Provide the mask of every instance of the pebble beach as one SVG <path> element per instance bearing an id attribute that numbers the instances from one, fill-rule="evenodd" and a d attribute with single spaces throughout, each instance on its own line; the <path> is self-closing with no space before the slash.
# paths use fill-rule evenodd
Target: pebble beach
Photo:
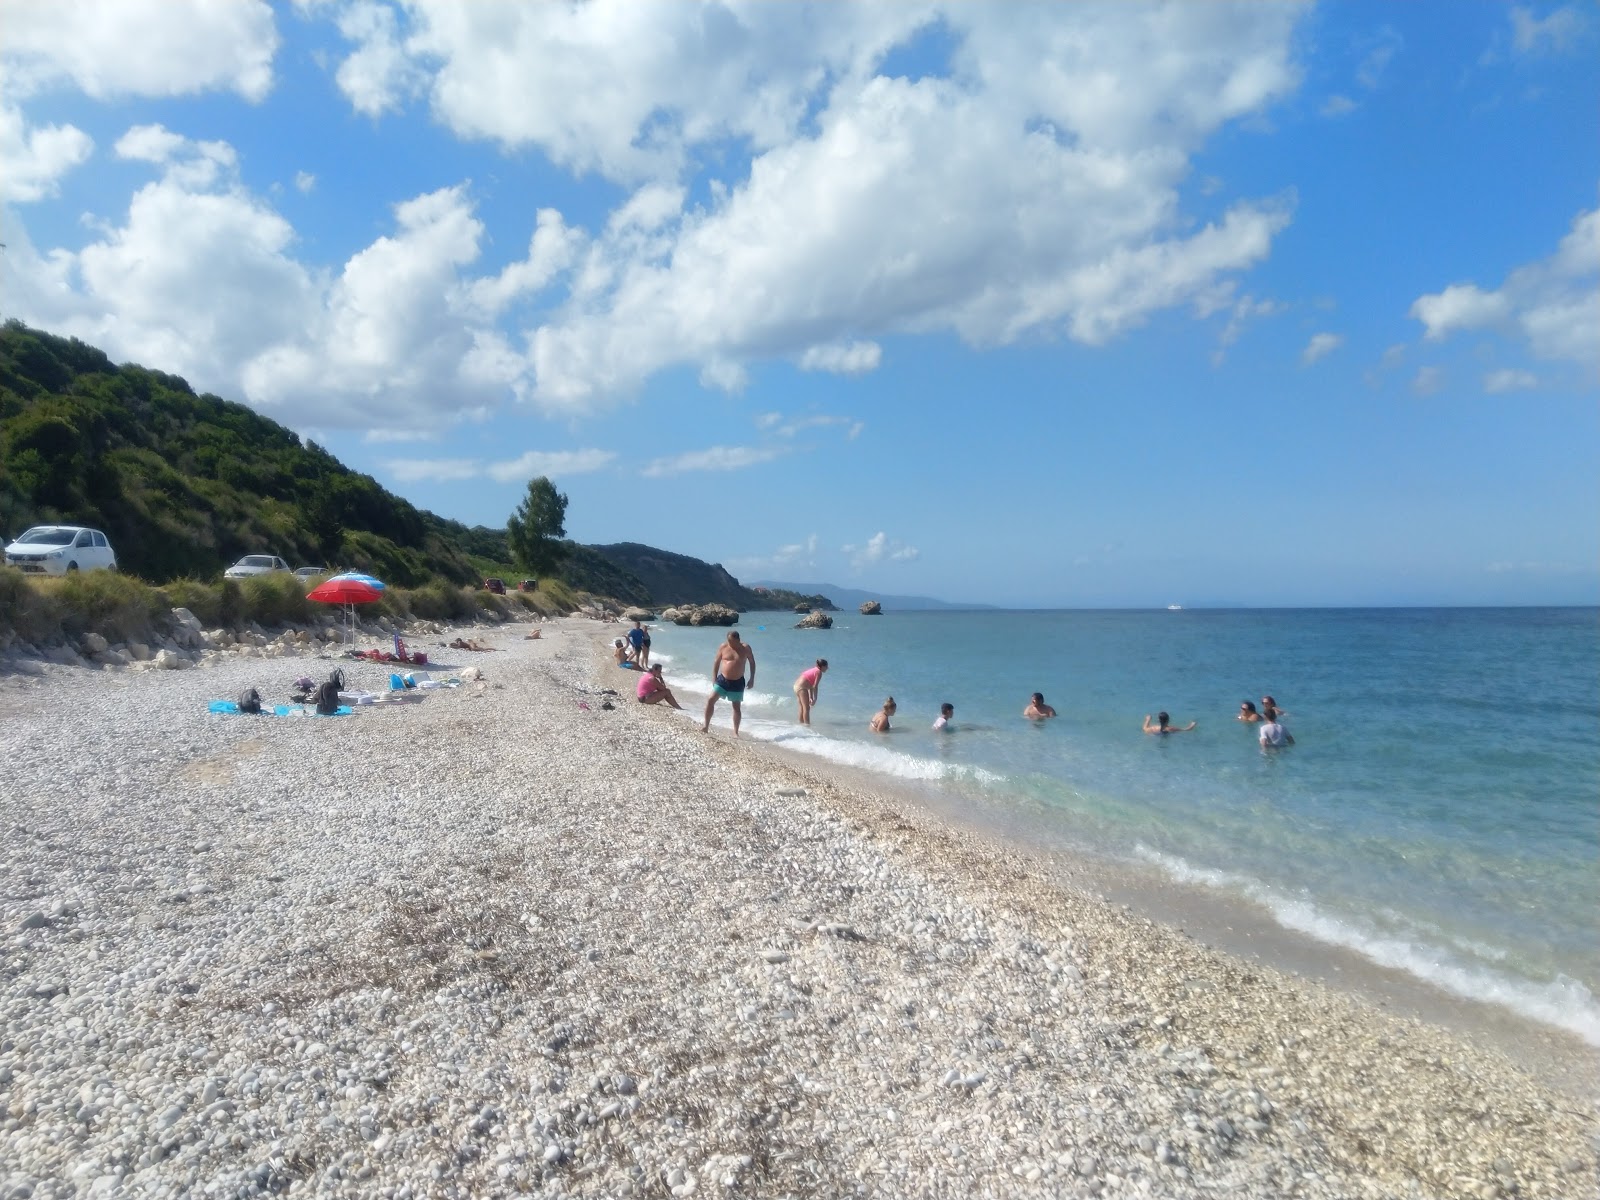
<path id="1" fill-rule="evenodd" d="M 0 804 L 0 1196 L 479 1196 L 1600 1197 L 1595 1091 L 1554 1086 L 1489 1046 L 1226 953 L 1034 871 L 1026 859 L 886 796 L 814 773 L 729 736 L 725 704 L 709 736 L 675 714 L 638 704 L 603 649 L 618 627 L 567 617 L 529 641 L 521 624 L 412 637 L 440 675 L 475 666 L 483 680 L 334 719 L 210 715 L 206 704 L 252 686 L 281 702 L 293 678 L 342 666 L 354 688 L 386 689 L 391 666 L 320 659 L 310 644 L 274 657 L 210 651 L 193 670 L 0 662 L 0 747 L 10 768 Z M 497 648 L 477 655 L 436 645 L 460 632 Z"/>

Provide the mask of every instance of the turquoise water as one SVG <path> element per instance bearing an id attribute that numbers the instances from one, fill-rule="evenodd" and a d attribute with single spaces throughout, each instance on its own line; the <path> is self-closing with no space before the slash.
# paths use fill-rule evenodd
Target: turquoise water
<path id="1" fill-rule="evenodd" d="M 744 735 L 941 790 L 982 818 L 1015 816 L 1041 840 L 1156 869 L 1174 878 L 1260 903 L 1284 927 L 1346 947 L 1463 996 L 1497 1003 L 1600 1044 L 1600 651 L 1600 616 L 1595 609 L 1394 609 L 997 612 L 838 614 L 832 631 L 794 631 L 790 614 L 745 613 L 739 627 L 758 655 L 758 685 L 745 706 Z M 669 681 L 697 710 L 708 690 L 711 655 L 726 631 L 663 626 L 652 636 Z M 1252 728 L 1235 721 L 1241 700 L 1276 697 L 1298 744 L 1281 752 L 1261 752 Z M 819 654 L 831 660 L 810 730 L 797 726 L 791 683 Z M 1141 718 L 1162 708 L 1197 731 L 1168 739 L 1142 735 Z M 866 724 L 889 692 L 900 704 L 892 732 L 874 736 Z M 1037 725 L 1019 716 L 1031 691 L 1042 691 L 1059 718 Z M 942 736 L 929 728 L 942 701 L 956 705 L 955 731 Z"/>

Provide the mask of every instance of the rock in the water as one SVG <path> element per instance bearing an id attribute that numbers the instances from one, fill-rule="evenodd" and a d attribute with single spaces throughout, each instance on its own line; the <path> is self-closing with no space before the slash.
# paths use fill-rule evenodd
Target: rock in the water
<path id="1" fill-rule="evenodd" d="M 793 606 L 793 611 L 799 614 L 807 614 L 811 612 L 811 607 L 808 603 L 802 602 Z"/>
<path id="2" fill-rule="evenodd" d="M 862 615 L 881 615 L 882 611 L 881 602 L 874 600 L 869 600 L 861 604 L 859 610 Z"/>
<path id="3" fill-rule="evenodd" d="M 722 604 L 714 602 L 704 605 L 695 605 L 681 606 L 673 611 L 674 615 L 671 619 L 678 625 L 700 626 L 704 625 L 729 626 L 737 623 L 739 615 L 736 610 Z"/>
<path id="4" fill-rule="evenodd" d="M 797 623 L 795 628 L 831 629 L 834 620 L 825 612 L 815 611 L 810 613 Z"/>

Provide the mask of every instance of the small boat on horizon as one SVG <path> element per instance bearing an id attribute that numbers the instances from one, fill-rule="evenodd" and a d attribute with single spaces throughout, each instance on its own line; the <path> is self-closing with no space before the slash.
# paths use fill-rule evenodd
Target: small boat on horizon
<path id="1" fill-rule="evenodd" d="M 1168 611 L 1183 611 L 1183 606 L 1178 604 L 1170 604 L 1166 607 Z"/>

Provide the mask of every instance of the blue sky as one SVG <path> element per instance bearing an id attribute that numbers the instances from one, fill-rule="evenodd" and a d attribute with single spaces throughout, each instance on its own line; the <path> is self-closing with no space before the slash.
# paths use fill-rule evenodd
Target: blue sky
<path id="1" fill-rule="evenodd" d="M 636 540 L 724 563 L 740 577 L 814 581 L 1014 605 L 1593 603 L 1600 598 L 1600 8 L 1593 4 L 723 4 L 172 0 L 0 0 L 0 311 L 254 405 L 426 508 L 472 523 L 502 525 L 532 474 L 549 474 L 569 496 L 568 533 L 585 542 Z"/>

